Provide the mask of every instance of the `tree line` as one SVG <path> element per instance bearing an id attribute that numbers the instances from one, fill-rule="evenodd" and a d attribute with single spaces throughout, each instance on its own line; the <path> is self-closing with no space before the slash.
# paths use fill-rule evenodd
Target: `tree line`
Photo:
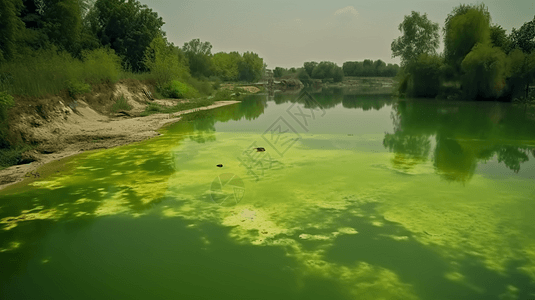
<path id="1" fill-rule="evenodd" d="M 322 80 L 322 82 L 341 82 L 345 76 L 372 77 L 393 77 L 397 75 L 400 67 L 396 64 L 387 64 L 381 60 L 374 61 L 369 59 L 362 61 L 352 61 L 344 62 L 342 68 L 333 62 L 325 61 L 319 62 L 304 62 L 303 67 L 297 68 L 293 67 L 289 68 L 276 67 L 273 71 L 274 78 L 293 77 L 297 77 L 305 84 L 309 83 L 314 79 Z"/>
<path id="2" fill-rule="evenodd" d="M 242 81 L 250 82 L 259 80 L 262 76 L 265 66 L 263 59 L 253 52 L 211 53 L 212 46 L 209 42 L 193 39 L 180 47 L 170 42 L 162 28 L 164 21 L 152 9 L 136 0 L 0 0 L 0 149 L 9 147 L 7 140 L 7 110 L 14 105 L 16 96 L 32 96 L 37 97 L 60 94 L 65 91 L 74 98 L 78 94 L 90 92 L 93 85 L 103 82 L 114 82 L 123 78 L 147 80 L 156 85 L 157 97 L 197 97 L 203 95 L 211 95 L 221 80 Z"/>
<path id="3" fill-rule="evenodd" d="M 442 32 L 445 47 L 443 53 L 437 53 L 439 42 L 439 24 L 429 20 L 426 15 L 414 11 L 405 17 L 399 28 L 402 35 L 391 43 L 392 57 L 400 57 L 402 61 L 398 89 L 399 94 L 416 97 L 437 97 L 478 100 L 498 99 L 510 101 L 518 97 L 528 98 L 529 86 L 535 76 L 535 15 L 533 20 L 525 23 L 518 29 L 514 28 L 509 35 L 499 24 L 491 24 L 491 17 L 485 4 L 468 5 L 462 4 L 454 8 L 446 18 Z"/>

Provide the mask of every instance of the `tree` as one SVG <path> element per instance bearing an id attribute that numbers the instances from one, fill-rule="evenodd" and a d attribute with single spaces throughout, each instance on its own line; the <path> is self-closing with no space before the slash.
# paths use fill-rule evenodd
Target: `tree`
<path id="1" fill-rule="evenodd" d="M 528 54 L 535 50 L 535 15 L 532 21 L 524 23 L 518 30 L 513 28 L 510 36 L 511 42 L 511 47 L 512 49 L 516 48 L 520 48 L 524 53 Z"/>
<path id="2" fill-rule="evenodd" d="M 510 49 L 511 43 L 509 36 L 507 36 L 505 29 L 504 29 L 499 25 L 493 25 L 491 26 L 490 27 L 490 37 L 492 45 L 493 45 L 500 48 L 506 53 L 508 53 Z"/>
<path id="3" fill-rule="evenodd" d="M 402 65 L 406 65 L 408 63 L 417 59 L 422 53 L 431 54 L 436 54 L 436 50 L 439 45 L 439 36 L 438 31 L 439 27 L 438 23 L 435 23 L 427 19 L 427 14 L 421 15 L 418 12 L 412 11 L 411 15 L 405 16 L 403 21 L 398 28 L 402 34 L 402 36 L 394 40 L 391 45 L 392 57 L 401 57 Z"/>
<path id="4" fill-rule="evenodd" d="M 452 13 L 447 16 L 444 29 L 444 37 L 445 47 L 444 51 L 446 62 L 454 68 L 456 73 L 460 73 L 460 65 L 465 57 L 477 43 L 490 43 L 490 15 L 484 3 L 479 5 L 461 5 L 455 8 Z"/>
<path id="5" fill-rule="evenodd" d="M 444 60 L 438 55 L 430 55 L 426 53 L 421 53 L 417 60 L 410 63 L 405 67 L 409 73 L 408 84 L 406 92 L 409 96 L 418 97 L 435 97 L 438 95 L 441 82 L 440 81 L 440 70 Z"/>
<path id="6" fill-rule="evenodd" d="M 159 35 L 151 42 L 145 53 L 144 62 L 146 67 L 156 79 L 158 84 L 162 85 L 173 80 L 181 79 L 180 78 L 187 74 L 187 68 L 184 63 L 180 58 L 179 52 L 180 50 L 171 43 L 168 42 L 166 38 L 161 35 Z"/>
<path id="7" fill-rule="evenodd" d="M 239 64 L 239 79 L 243 81 L 253 82 L 258 80 L 262 78 L 262 71 L 264 67 L 263 59 L 258 56 L 258 54 L 251 52 L 244 52 L 242 58 Z"/>
<path id="8" fill-rule="evenodd" d="M 211 75 L 211 68 L 212 70 L 211 61 L 211 53 L 212 45 L 208 42 L 201 42 L 200 39 L 194 39 L 189 42 L 184 43 L 182 50 L 185 54 L 188 60 L 189 65 L 192 76 L 199 77 L 203 76 L 207 77 Z"/>
<path id="9" fill-rule="evenodd" d="M 0 61 L 13 59 L 17 51 L 17 42 L 20 40 L 22 31 L 24 28 L 24 24 L 18 17 L 20 8 L 22 7 L 22 0 L 0 0 L 0 16 L 1 20 L 0 29 Z"/>
<path id="10" fill-rule="evenodd" d="M 311 62 L 305 62 L 304 64 L 304 68 L 305 70 L 311 78 L 313 70 L 318 64 L 318 63 L 313 61 Z"/>
<path id="11" fill-rule="evenodd" d="M 233 52 L 236 54 L 220 52 L 213 55 L 212 60 L 212 66 L 214 75 L 217 76 L 223 80 L 228 81 L 234 81 L 238 80 L 239 72 L 238 66 L 242 58 L 237 52 Z"/>
<path id="12" fill-rule="evenodd" d="M 161 17 L 145 5 L 136 0 L 97 0 L 92 10 L 88 14 L 87 21 L 92 31 L 97 37 L 102 45 L 106 46 L 109 45 L 119 56 L 123 57 L 124 62 L 134 71 L 141 71 L 145 70 L 144 58 L 146 49 L 157 36 L 164 33 L 160 30 L 164 23 Z"/>
<path id="13" fill-rule="evenodd" d="M 462 62 L 461 67 L 464 73 L 462 79 L 464 91 L 467 97 L 471 99 L 478 98 L 486 99 L 493 98 L 498 98 L 502 93 L 505 84 L 506 70 L 506 56 L 500 48 L 493 47 L 488 43 L 478 43 L 470 53 L 466 56 Z"/>
<path id="14" fill-rule="evenodd" d="M 82 22 L 80 4 L 79 0 L 50 0 L 46 2 L 46 8 L 44 11 L 44 19 L 43 28 L 49 39 L 49 40 L 60 48 L 68 51 L 73 54 L 80 52 L 80 41 L 82 26 Z"/>

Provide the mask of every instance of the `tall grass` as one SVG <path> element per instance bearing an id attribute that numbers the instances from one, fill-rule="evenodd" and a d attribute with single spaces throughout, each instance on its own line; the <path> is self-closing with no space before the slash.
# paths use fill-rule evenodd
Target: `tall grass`
<path id="1" fill-rule="evenodd" d="M 112 112 L 116 112 L 120 110 L 128 110 L 132 109 L 132 106 L 129 105 L 127 101 L 124 97 L 124 95 L 121 95 L 121 97 L 117 99 L 115 103 L 112 106 L 111 110 Z"/>
<path id="2" fill-rule="evenodd" d="M 120 58 L 115 54 L 113 50 L 102 48 L 90 51 L 83 51 L 81 60 L 72 57 L 69 53 L 52 48 L 34 51 L 31 55 L 19 60 L 7 62 L 0 65 L 0 90 L 3 90 L 12 95 L 43 96 L 49 94 L 57 94 L 64 90 L 71 90 L 84 84 L 99 83 L 103 81 L 117 82 L 121 71 L 120 62 Z"/>

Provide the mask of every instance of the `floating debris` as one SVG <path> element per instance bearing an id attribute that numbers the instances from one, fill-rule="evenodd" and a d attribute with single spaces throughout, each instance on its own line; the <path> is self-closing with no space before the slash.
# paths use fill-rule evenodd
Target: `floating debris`
<path id="1" fill-rule="evenodd" d="M 223 165 L 222 164 L 218 164 L 217 167 L 223 167 Z"/>

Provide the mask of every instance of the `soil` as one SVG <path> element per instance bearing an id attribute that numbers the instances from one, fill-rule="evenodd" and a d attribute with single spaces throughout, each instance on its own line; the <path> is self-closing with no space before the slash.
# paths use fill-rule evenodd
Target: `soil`
<path id="1" fill-rule="evenodd" d="M 114 84 L 103 84 L 93 87 L 92 93 L 72 100 L 67 93 L 55 96 L 39 98 L 20 97 L 15 99 L 17 104 L 10 112 L 10 139 L 16 142 L 35 145 L 35 149 L 23 153 L 23 161 L 31 163 L 9 167 L 0 171 L 0 190 L 8 186 L 21 181 L 42 165 L 90 150 L 110 148 L 151 138 L 160 135 L 156 130 L 165 125 L 179 121 L 180 115 L 200 110 L 205 110 L 236 103 L 240 101 L 219 101 L 210 106 L 197 108 L 170 114 L 155 114 L 144 117 L 139 116 L 148 104 L 152 102 L 170 106 L 184 100 L 169 99 L 161 100 L 150 100 L 142 90 L 155 94 L 150 84 L 135 80 L 127 79 Z M 111 111 L 114 103 L 122 95 L 133 109 L 114 112 Z"/>

